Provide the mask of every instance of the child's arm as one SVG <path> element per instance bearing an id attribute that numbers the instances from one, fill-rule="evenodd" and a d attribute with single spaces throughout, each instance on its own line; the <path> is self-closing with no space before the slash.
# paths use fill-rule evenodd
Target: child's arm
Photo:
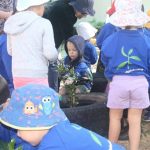
<path id="1" fill-rule="evenodd" d="M 45 57 L 50 61 L 56 61 L 58 57 L 58 53 L 56 48 L 55 47 L 54 36 L 53 29 L 51 23 L 47 20 L 46 19 L 44 26 L 45 24 L 45 31 L 43 37 L 43 52 Z"/>
<path id="2" fill-rule="evenodd" d="M 12 11 L 10 12 L 0 11 L 0 19 L 6 19 L 10 16 L 12 15 Z"/>
<path id="3" fill-rule="evenodd" d="M 91 70 L 85 65 L 81 64 L 77 70 L 76 69 L 76 73 L 78 80 L 77 84 L 80 85 L 84 85 L 89 84 L 87 85 L 92 86 L 93 78 Z"/>

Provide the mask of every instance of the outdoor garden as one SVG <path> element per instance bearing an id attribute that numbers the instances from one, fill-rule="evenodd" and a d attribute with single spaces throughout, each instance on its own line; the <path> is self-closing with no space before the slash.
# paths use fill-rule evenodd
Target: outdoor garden
<path id="1" fill-rule="evenodd" d="M 60 104 L 66 115 L 69 119 L 72 122 L 76 123 L 97 133 L 102 135 L 103 136 L 107 137 L 108 133 L 109 119 L 109 112 L 108 108 L 106 108 L 107 97 L 105 93 L 104 93 L 106 88 L 107 82 L 107 81 L 104 76 L 103 72 L 103 68 L 97 66 L 101 66 L 97 62 L 96 64 L 92 66 L 92 70 L 94 78 L 94 84 L 90 94 L 75 94 L 75 88 L 76 78 L 73 70 L 70 70 L 70 75 L 74 81 L 72 84 L 66 85 L 66 87 L 69 91 L 67 96 L 64 96 L 62 101 L 60 101 Z M 142 133 L 141 137 L 140 150 L 149 150 L 150 148 L 150 124 L 142 121 Z M 5 143 L 1 141 L 0 142 L 0 150 L 14 150 L 14 146 L 15 142 L 12 138 L 12 141 L 9 143 Z M 103 26 L 104 22 L 97 22 L 95 19 L 90 22 L 95 28 L 99 29 Z M 128 150 L 128 144 L 129 146 L 128 140 L 128 136 L 127 136 L 122 140 L 120 137 L 119 143 L 125 146 Z M 59 64 L 58 68 L 58 72 L 61 73 L 66 73 L 68 70 L 64 68 L 63 64 Z M 19 148 L 15 150 L 20 150 L 23 148 L 19 147 Z M 127 131 L 123 134 L 127 135 Z M 99 49 L 97 52 L 99 56 Z M 63 79 L 65 82 L 65 77 Z M 63 51 L 62 49 L 62 53 L 64 53 Z"/>

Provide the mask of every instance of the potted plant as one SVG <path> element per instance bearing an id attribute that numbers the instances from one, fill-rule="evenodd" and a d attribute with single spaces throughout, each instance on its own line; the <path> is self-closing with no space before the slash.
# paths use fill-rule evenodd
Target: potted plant
<path id="1" fill-rule="evenodd" d="M 60 101 L 60 105 L 61 107 L 64 111 L 66 115 L 69 119 L 71 122 L 76 123 L 84 127 L 99 133 L 104 136 L 107 135 L 108 127 L 108 109 L 107 109 L 105 104 L 106 100 L 106 95 L 101 93 L 87 93 L 77 94 L 76 91 L 76 84 L 78 81 L 78 80 L 74 72 L 74 68 L 70 69 L 68 67 L 64 66 L 63 62 L 60 61 L 58 64 L 58 71 L 62 78 L 61 77 L 61 82 L 63 82 L 67 91 L 67 94 L 63 96 L 62 95 L 62 100 Z"/>
<path id="2" fill-rule="evenodd" d="M 76 95 L 76 84 L 78 81 L 78 80 L 74 72 L 74 68 L 69 69 L 67 66 L 65 67 L 62 61 L 59 61 L 59 63 L 57 67 L 59 75 L 60 73 L 61 75 L 61 81 L 65 86 L 66 92 L 67 90 L 67 95 L 63 96 L 64 101 L 63 101 L 67 108 L 68 107 L 73 107 L 77 105 L 78 105 L 79 101 L 78 103 L 78 99 Z"/>

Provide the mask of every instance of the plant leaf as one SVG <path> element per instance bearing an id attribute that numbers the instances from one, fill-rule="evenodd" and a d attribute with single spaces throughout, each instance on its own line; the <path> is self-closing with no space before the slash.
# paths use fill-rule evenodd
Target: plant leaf
<path id="1" fill-rule="evenodd" d="M 130 49 L 128 53 L 128 55 L 131 55 L 133 51 L 133 49 Z"/>
<path id="2" fill-rule="evenodd" d="M 122 47 L 121 50 L 122 55 L 126 57 L 128 57 L 126 53 L 124 51 L 124 47 Z"/>
<path id="3" fill-rule="evenodd" d="M 142 60 L 138 57 L 136 56 L 132 56 L 129 58 L 139 61 L 140 61 Z"/>
<path id="4" fill-rule="evenodd" d="M 15 143 L 15 139 L 11 139 L 10 143 L 8 143 L 8 150 L 14 150 Z"/>
<path id="5" fill-rule="evenodd" d="M 117 70 L 125 66 L 128 62 L 127 61 L 122 63 L 117 67 Z"/>

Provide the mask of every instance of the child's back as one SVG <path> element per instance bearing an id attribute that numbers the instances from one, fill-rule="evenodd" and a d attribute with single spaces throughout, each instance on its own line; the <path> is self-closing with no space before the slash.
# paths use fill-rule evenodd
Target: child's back
<path id="1" fill-rule="evenodd" d="M 113 75 L 132 75 L 130 76 L 137 75 L 145 75 L 145 77 L 148 77 L 149 76 L 147 68 L 150 65 L 148 60 L 150 59 L 150 45 L 149 47 L 147 43 L 148 39 L 150 42 L 150 39 L 138 30 L 120 30 L 111 36 L 107 38 L 102 47 L 102 53 L 101 57 L 104 64 L 107 64 L 106 59 L 107 58 L 109 57 L 110 62 L 105 70 L 105 74 L 107 78 L 111 80 Z"/>
<path id="2" fill-rule="evenodd" d="M 8 35 L 8 50 L 10 55 L 11 53 L 13 61 L 12 65 L 13 75 L 13 76 L 18 77 L 45 77 L 48 71 L 48 60 L 52 61 L 56 59 L 57 58 L 57 54 L 54 43 L 53 38 L 53 32 L 51 24 L 49 21 L 39 16 L 35 13 L 31 11 L 22 11 L 24 12 L 19 12 L 17 13 L 8 20 L 5 25 L 5 31 Z"/>
<path id="3" fill-rule="evenodd" d="M 12 57 L 12 70 L 14 81 L 15 87 L 20 86 L 18 82 L 18 81 L 28 83 L 27 79 L 32 79 L 30 80 L 34 81 L 34 79 L 42 80 L 42 81 L 47 83 L 48 84 L 47 78 L 49 61 L 55 61 L 57 58 L 57 51 L 55 47 L 53 31 L 51 23 L 47 20 L 41 17 L 43 14 L 44 10 L 44 6 L 43 4 L 49 0 L 40 1 L 36 1 L 27 3 L 26 1 L 18 0 L 17 3 L 17 9 L 19 12 L 15 14 L 8 19 L 5 24 L 4 30 L 8 35 L 8 53 L 13 56 Z"/>
<path id="4" fill-rule="evenodd" d="M 108 149 L 117 150 L 124 150 L 124 148 L 119 145 L 115 144 L 112 144 L 110 141 L 103 137 L 95 133 L 76 124 L 71 123 L 67 120 L 58 124 L 57 126 L 53 127 L 43 139 L 38 148 L 41 150 L 46 149 L 44 148 L 55 150 L 85 150 L 83 149 L 90 150 L 110 150 Z M 51 143 L 50 141 L 49 139 L 51 139 Z"/>

